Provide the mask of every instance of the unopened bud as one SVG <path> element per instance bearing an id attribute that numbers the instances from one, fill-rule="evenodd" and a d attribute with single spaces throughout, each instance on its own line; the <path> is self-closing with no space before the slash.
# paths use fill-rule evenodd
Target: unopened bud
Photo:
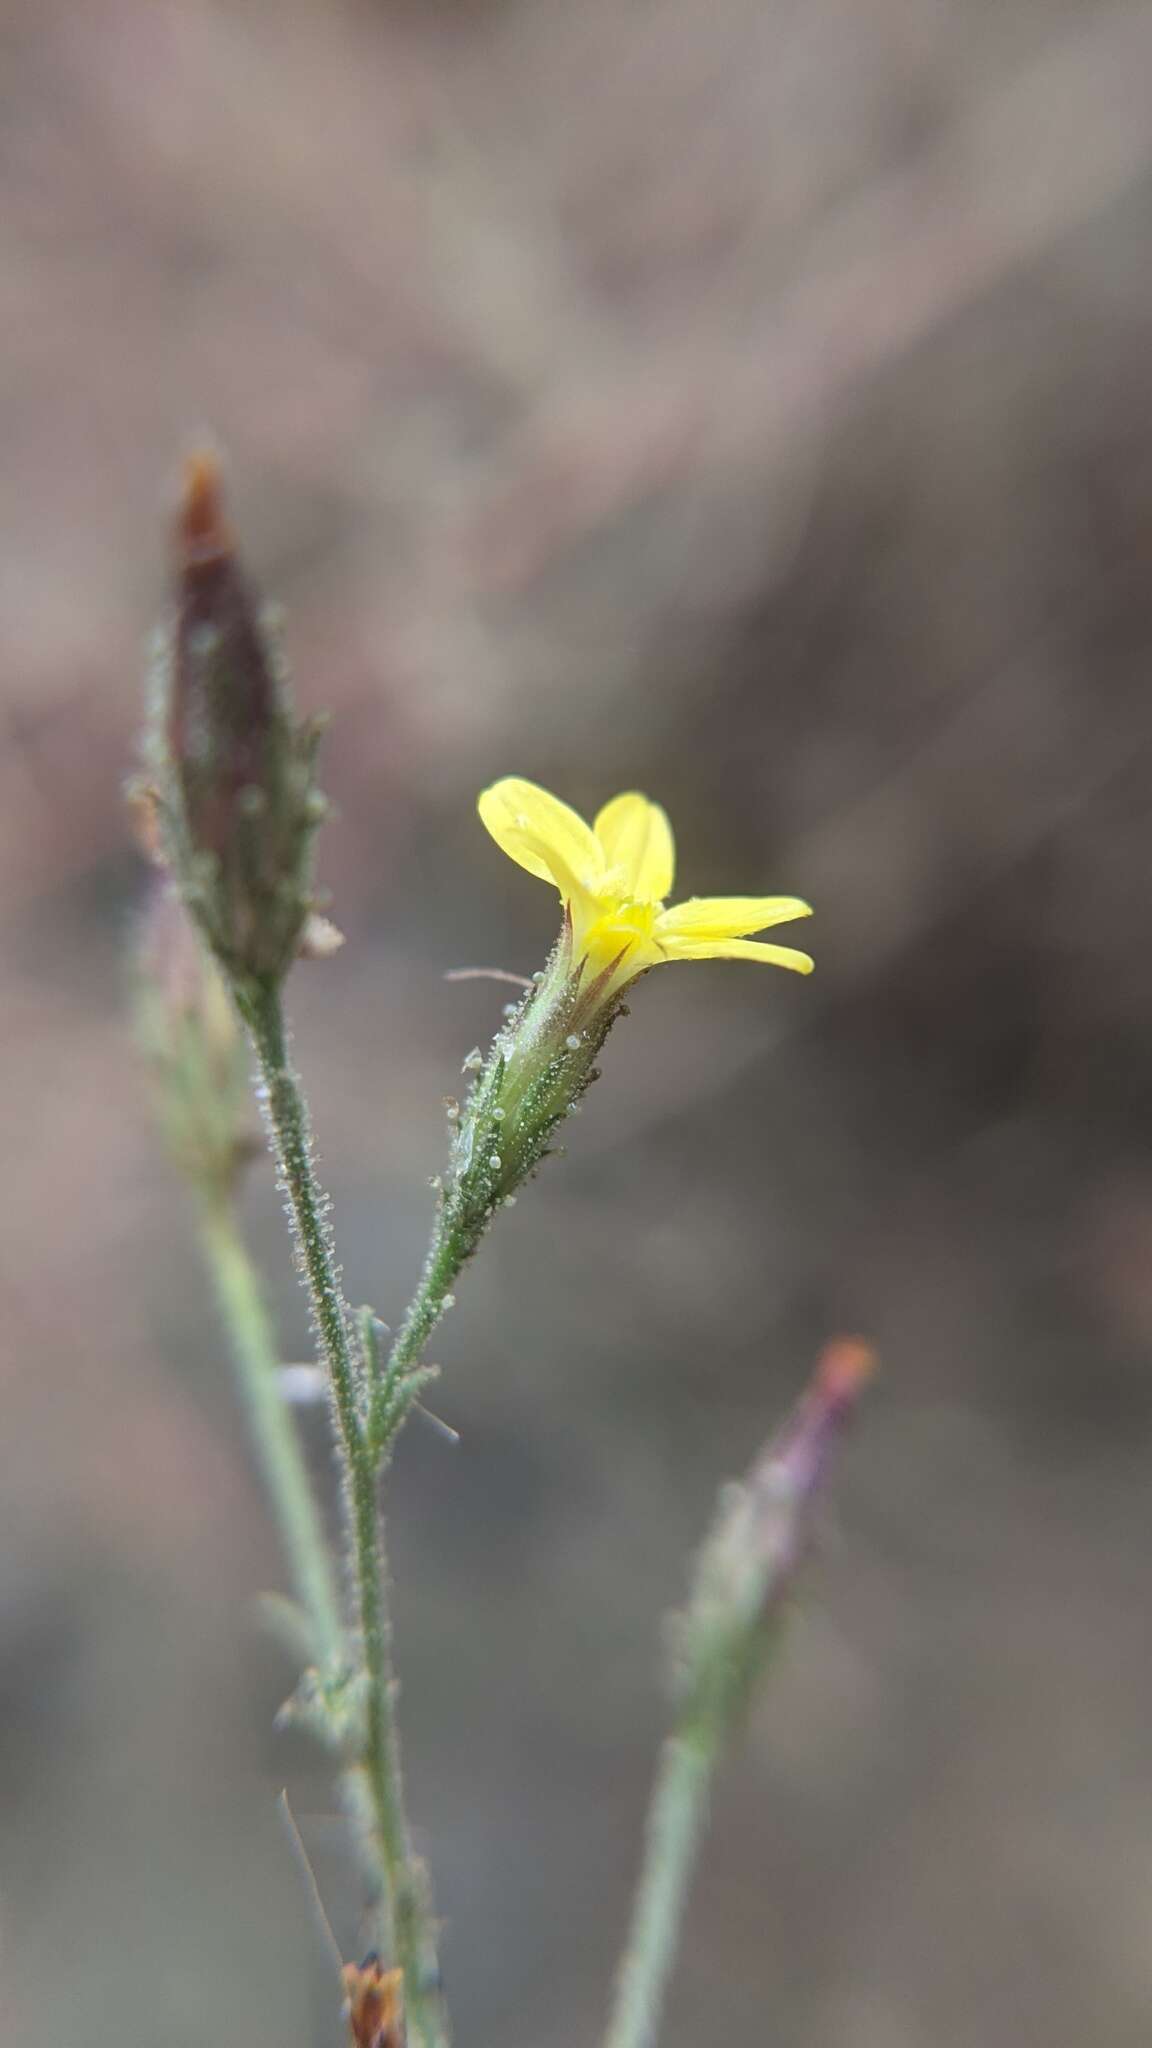
<path id="1" fill-rule="evenodd" d="M 174 616 L 162 639 L 156 667 L 156 702 L 149 744 L 164 854 L 185 902 L 226 972 L 238 983 L 276 984 L 296 957 L 309 911 L 313 839 L 324 805 L 313 779 L 318 728 L 294 720 L 281 661 L 269 635 L 260 600 L 241 568 L 223 506 L 220 465 L 214 453 L 204 449 L 187 460 L 173 536 Z"/>
<path id="2" fill-rule="evenodd" d="M 362 1965 L 344 1965 L 342 1974 L 350 2039 L 355 2048 L 392 2048 L 401 2041 L 403 2023 L 402 1973 L 398 1968 L 384 1971 L 376 1954 L 370 1954 Z"/>
<path id="3" fill-rule="evenodd" d="M 840 1431 L 875 1369 L 875 1354 L 862 1339 L 841 1337 L 827 1348 L 806 1391 L 780 1430 L 769 1441 L 743 1480 L 723 1489 L 716 1519 L 699 1557 L 690 1601 L 676 1628 L 678 1694 L 686 1717 L 730 1723 L 743 1707 L 791 1592 L 796 1568 L 810 1530 L 813 1506 Z"/>
<path id="4" fill-rule="evenodd" d="M 173 888 L 157 877 L 142 916 L 134 957 L 136 1032 L 150 1070 L 158 1118 L 171 1154 L 183 1173 L 209 1197 L 227 1195 L 245 1163 L 259 1148 L 250 1118 L 246 1052 L 237 1017 L 220 975 Z"/>

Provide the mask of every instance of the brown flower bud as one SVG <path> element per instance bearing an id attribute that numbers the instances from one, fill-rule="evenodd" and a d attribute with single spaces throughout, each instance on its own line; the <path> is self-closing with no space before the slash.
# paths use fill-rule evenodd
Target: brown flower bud
<path id="1" fill-rule="evenodd" d="M 312 841 L 325 807 L 312 775 L 319 727 L 294 721 L 283 669 L 261 603 L 244 575 L 224 513 L 220 467 L 216 454 L 202 449 L 187 460 L 174 531 L 174 617 L 164 636 L 157 666 L 157 701 L 151 743 L 165 856 L 186 903 L 225 970 L 236 982 L 276 983 L 294 960 L 311 907 Z"/>
<path id="2" fill-rule="evenodd" d="M 370 1954 L 362 1965 L 345 1965 L 342 1971 L 350 2038 L 355 2048 L 402 2048 L 403 2031 L 402 1972 L 398 1969 L 384 1971 L 376 1954 Z"/>

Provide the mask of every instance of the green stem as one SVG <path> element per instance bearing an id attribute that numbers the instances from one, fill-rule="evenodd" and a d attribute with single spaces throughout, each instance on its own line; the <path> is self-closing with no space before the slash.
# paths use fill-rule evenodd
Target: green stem
<path id="1" fill-rule="evenodd" d="M 450 2036 L 438 1989 L 435 1930 L 422 1869 L 413 1855 L 405 1812 L 383 1538 L 377 1496 L 381 1459 L 363 1424 L 359 1360 L 353 1348 L 349 1311 L 343 1297 L 327 1215 L 328 1203 L 315 1174 L 309 1119 L 300 1084 L 289 1063 L 285 1020 L 278 988 L 260 987 L 241 992 L 241 1005 L 260 1063 L 265 1108 L 286 1194 L 321 1351 L 330 1376 L 345 1471 L 352 1570 L 359 1612 L 365 1697 L 362 1766 L 386 1889 L 392 1950 L 403 1973 L 408 2030 L 412 2048 L 445 2048 Z"/>
<path id="2" fill-rule="evenodd" d="M 278 1383 L 279 1353 L 258 1277 L 241 1237 L 232 1201 L 220 1197 L 202 1202 L 200 1235 L 230 1342 L 253 1441 L 290 1564 L 294 1587 L 309 1621 L 315 1657 L 328 1677 L 338 1669 L 345 1653 L 341 1608 L 324 1529 L 295 1428 Z"/>
<path id="3" fill-rule="evenodd" d="M 428 1256 L 420 1281 L 406 1311 L 389 1356 L 389 1374 L 393 1379 L 401 1377 L 420 1363 L 430 1336 L 446 1309 L 451 1306 L 451 1289 L 475 1247 L 477 1233 L 469 1233 L 461 1224 L 451 1208 L 446 1208 L 435 1226 Z"/>
<path id="4" fill-rule="evenodd" d="M 707 1724 L 673 1734 L 662 1747 L 648 1818 L 643 1866 L 603 2048 L 651 2048 L 657 2039 L 665 1995 L 678 1944 L 690 1880 L 706 1817 L 709 1785 L 719 1752 L 719 1734 Z"/>
<path id="5" fill-rule="evenodd" d="M 563 934 L 546 968 L 513 1017 L 497 1035 L 468 1092 L 463 1109 L 456 1112 L 449 1167 L 422 1276 L 394 1342 L 389 1361 L 389 1380 L 394 1386 L 419 1365 L 432 1332 L 452 1300 L 451 1289 L 497 1213 L 541 1163 L 556 1132 L 595 1076 L 595 1063 L 619 1006 L 619 997 L 600 1001 L 596 984 L 581 994 L 578 975 L 573 976 L 568 936 Z"/>
<path id="6" fill-rule="evenodd" d="M 310 1124 L 299 1080 L 289 1065 L 285 1016 L 277 989 L 261 988 L 242 1005 L 260 1063 L 264 1106 L 286 1194 L 319 1344 L 329 1375 L 340 1433 L 349 1467 L 354 1460 L 361 1438 L 356 1361 L 350 1334 L 350 1317 L 343 1296 L 327 1215 L 329 1204 L 315 1174 Z"/>

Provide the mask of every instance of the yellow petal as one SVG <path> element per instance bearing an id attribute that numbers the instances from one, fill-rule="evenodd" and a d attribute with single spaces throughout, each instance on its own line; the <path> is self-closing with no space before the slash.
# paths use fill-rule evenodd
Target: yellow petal
<path id="1" fill-rule="evenodd" d="M 607 865 L 620 871 L 627 893 L 636 901 L 655 903 L 661 901 L 671 889 L 674 872 L 674 840 L 665 811 L 638 792 L 620 794 L 600 810 L 593 827 Z"/>
<path id="2" fill-rule="evenodd" d="M 804 974 L 813 972 L 814 963 L 810 956 L 798 950 L 749 939 L 719 939 L 712 941 L 686 941 L 674 939 L 664 941 L 666 956 L 673 960 L 737 959 L 754 961 L 775 965 Z"/>
<path id="3" fill-rule="evenodd" d="M 478 797 L 478 813 L 487 830 L 505 853 L 534 876 L 551 882 L 566 896 L 574 887 L 585 888 L 594 883 L 603 869 L 603 851 L 589 826 L 574 810 L 534 783 L 520 778 L 507 777 L 488 788 Z"/>
<path id="4" fill-rule="evenodd" d="M 778 896 L 768 897 L 693 898 L 672 907 L 662 913 L 656 923 L 660 938 L 707 941 L 742 937 L 776 925 L 811 915 L 811 907 L 800 899 Z"/>

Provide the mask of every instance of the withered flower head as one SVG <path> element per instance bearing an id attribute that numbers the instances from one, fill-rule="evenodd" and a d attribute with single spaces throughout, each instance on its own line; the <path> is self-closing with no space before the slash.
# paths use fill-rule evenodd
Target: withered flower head
<path id="1" fill-rule="evenodd" d="M 344 1965 L 343 1973 L 350 2038 L 355 2048 L 403 2048 L 402 1972 L 398 1969 L 384 1970 L 376 1954 L 370 1954 L 362 1965 Z"/>
<path id="2" fill-rule="evenodd" d="M 280 981 L 295 956 L 313 904 L 310 893 L 313 837 L 326 808 L 313 780 L 319 725 L 294 720 L 282 662 L 263 606 L 244 574 L 224 512 L 219 460 L 207 449 L 187 459 L 173 534 L 174 605 L 157 653 L 154 710 L 149 743 L 163 852 L 182 896 L 222 965 L 235 982 L 268 985 Z"/>

